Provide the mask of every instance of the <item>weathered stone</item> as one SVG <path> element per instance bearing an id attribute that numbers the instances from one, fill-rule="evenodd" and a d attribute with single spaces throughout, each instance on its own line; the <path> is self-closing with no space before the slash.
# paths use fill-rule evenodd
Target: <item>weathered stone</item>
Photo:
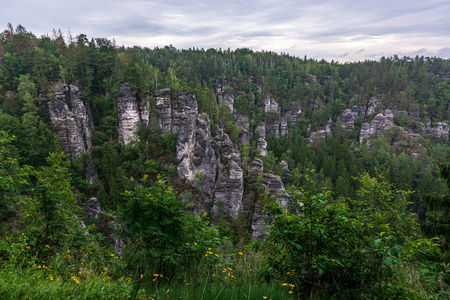
<path id="1" fill-rule="evenodd" d="M 257 142 L 257 150 L 261 151 L 259 153 L 259 154 L 261 157 L 269 155 L 268 154 L 267 147 L 267 143 L 263 138 L 259 138 Z"/>
<path id="2" fill-rule="evenodd" d="M 256 127 L 255 131 L 261 138 L 265 138 L 266 136 L 266 128 L 265 124 L 260 124 Z"/>
<path id="3" fill-rule="evenodd" d="M 192 165 L 192 158 L 195 146 L 196 138 L 198 110 L 197 102 L 194 96 L 187 92 L 180 94 L 177 103 L 177 107 L 173 107 L 172 124 L 172 132 L 178 132 L 178 138 L 176 147 L 177 149 L 177 157 L 180 161 L 178 168 L 178 173 L 185 183 L 192 185 L 195 185 L 195 174 Z"/>
<path id="4" fill-rule="evenodd" d="M 290 173 L 289 167 L 286 161 L 284 160 L 283 159 L 280 163 L 280 166 L 282 170 L 286 173 Z"/>
<path id="5" fill-rule="evenodd" d="M 333 122 L 331 118 L 330 118 L 327 123 L 324 130 L 320 130 L 316 132 L 311 132 L 310 139 L 309 137 L 310 142 L 313 142 L 319 139 L 320 138 L 326 138 L 327 134 L 331 133 L 332 132 L 332 128 Z"/>
<path id="6" fill-rule="evenodd" d="M 216 181 L 219 160 L 216 158 L 216 154 L 211 145 L 212 139 L 210 131 L 210 122 L 207 114 L 203 113 L 197 118 L 197 125 L 195 146 L 192 157 L 192 164 L 193 172 L 195 175 L 195 185 L 199 187 L 202 194 L 203 200 L 205 202 L 212 202 L 214 197 L 214 192 Z"/>
<path id="7" fill-rule="evenodd" d="M 89 101 L 81 98 L 79 89 L 74 85 L 60 84 L 56 84 L 51 87 L 51 92 L 54 97 L 50 97 L 54 100 L 48 102 L 49 115 L 51 123 L 56 130 L 56 132 L 61 141 L 65 153 L 69 155 L 72 160 L 78 155 L 89 151 L 92 145 L 91 141 L 92 133 L 94 129 L 92 113 Z M 86 162 L 86 181 L 93 183 L 97 175 L 90 156 Z"/>
<path id="8" fill-rule="evenodd" d="M 432 128 L 430 125 L 431 122 L 427 124 L 428 126 L 426 133 L 429 135 L 435 135 L 435 134 L 443 137 L 448 140 L 449 138 L 449 126 L 447 123 L 441 122 L 437 122 Z"/>
<path id="9" fill-rule="evenodd" d="M 370 138 L 375 135 L 375 137 L 379 137 L 386 131 L 395 126 L 393 119 L 393 114 L 391 110 L 386 110 L 382 113 L 380 113 L 374 117 L 370 123 L 363 123 L 361 128 L 360 135 L 359 139 L 361 144 L 367 141 L 370 145 Z"/>
<path id="10" fill-rule="evenodd" d="M 369 100 L 366 111 L 366 116 L 368 116 L 376 112 L 376 110 L 380 103 L 378 99 L 374 97 Z"/>
<path id="11" fill-rule="evenodd" d="M 159 125 L 163 133 L 164 134 L 172 130 L 172 112 L 171 97 L 172 93 L 171 89 L 164 89 L 157 92 L 156 103 L 156 114 L 158 119 Z"/>
<path id="12" fill-rule="evenodd" d="M 234 105 L 235 99 L 234 94 L 230 93 L 225 93 L 227 94 L 220 94 L 217 96 L 218 102 L 219 107 L 223 105 L 225 105 L 233 114 L 234 110 Z"/>
<path id="13" fill-rule="evenodd" d="M 218 153 L 220 153 L 220 164 L 218 172 L 218 177 L 215 188 L 215 201 L 211 211 L 213 222 L 216 222 L 221 219 L 225 219 L 229 220 L 236 219 L 238 212 L 241 207 L 244 190 L 244 185 L 242 165 L 240 154 L 237 148 L 223 131 L 218 131 L 214 139 L 215 147 L 219 149 Z"/>
<path id="14" fill-rule="evenodd" d="M 119 93 L 118 108 L 118 123 L 119 139 L 122 143 L 127 144 L 137 141 L 136 133 L 138 128 L 138 125 L 141 121 L 140 115 L 139 102 L 137 98 L 133 93 L 128 83 L 122 83 Z"/>
<path id="15" fill-rule="evenodd" d="M 87 216 L 90 217 L 97 219 L 98 217 L 98 215 L 101 211 L 101 207 L 99 202 L 97 198 L 93 197 L 88 200 L 86 204 L 81 205 L 85 210 Z"/>
<path id="16" fill-rule="evenodd" d="M 240 133 L 238 138 L 240 143 L 243 144 L 249 144 L 250 140 L 250 136 L 248 131 L 246 129 L 242 129 L 242 131 Z"/>

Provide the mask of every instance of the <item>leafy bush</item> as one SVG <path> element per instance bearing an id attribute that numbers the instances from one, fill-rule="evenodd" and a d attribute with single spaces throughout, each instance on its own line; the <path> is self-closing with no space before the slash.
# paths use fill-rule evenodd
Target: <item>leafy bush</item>
<path id="1" fill-rule="evenodd" d="M 329 297 L 335 295 L 351 298 L 383 297 L 406 297 L 410 292 L 406 284 L 402 284 L 404 273 L 403 264 L 414 256 L 405 256 L 401 253 L 411 253 L 412 249 L 420 248 L 419 238 L 416 234 L 416 221 L 409 211 L 406 199 L 408 192 L 396 190 L 386 180 L 382 174 L 374 178 L 366 174 L 358 178 L 362 186 L 357 200 L 349 200 L 344 204 L 331 203 L 331 192 L 324 190 L 319 190 L 311 179 L 311 173 L 304 176 L 307 184 L 296 191 L 290 191 L 292 195 L 290 207 L 284 208 L 272 197 L 266 197 L 267 221 L 271 228 L 268 240 L 278 250 L 269 256 L 268 270 L 294 287 L 299 295 L 311 297 Z"/>

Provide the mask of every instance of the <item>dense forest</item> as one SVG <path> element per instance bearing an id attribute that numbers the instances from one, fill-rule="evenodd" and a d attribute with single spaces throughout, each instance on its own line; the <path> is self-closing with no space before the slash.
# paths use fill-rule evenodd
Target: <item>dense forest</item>
<path id="1" fill-rule="evenodd" d="M 449 174 L 450 60 L 433 57 L 383 57 L 376 61 L 342 63 L 247 49 L 193 49 L 125 47 L 105 38 L 94 38 L 53 30 L 53 34 L 39 37 L 20 26 L 9 25 L 0 37 L 0 299 L 59 298 L 104 299 L 448 299 L 450 294 L 448 229 L 450 178 Z"/>

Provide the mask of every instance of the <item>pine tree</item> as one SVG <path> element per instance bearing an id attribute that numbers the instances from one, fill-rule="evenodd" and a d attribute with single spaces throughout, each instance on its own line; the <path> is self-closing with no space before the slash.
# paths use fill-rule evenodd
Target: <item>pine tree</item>
<path id="1" fill-rule="evenodd" d="M 444 195 L 427 195 L 422 197 L 422 198 L 427 209 L 426 220 L 421 225 L 423 230 L 426 235 L 431 237 L 438 236 L 442 239 L 443 246 L 448 249 L 448 242 L 450 239 L 450 193 Z M 447 183 L 448 189 L 450 191 L 450 157 L 447 162 L 439 165 L 440 174 Z"/>

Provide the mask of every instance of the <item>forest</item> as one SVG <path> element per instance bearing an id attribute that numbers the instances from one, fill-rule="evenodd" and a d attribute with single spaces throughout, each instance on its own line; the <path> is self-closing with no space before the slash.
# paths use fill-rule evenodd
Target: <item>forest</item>
<path id="1" fill-rule="evenodd" d="M 53 34 L 38 37 L 21 26 L 9 25 L 0 35 L 0 299 L 450 299 L 449 225 L 450 221 L 450 158 L 449 135 L 450 107 L 450 60 L 434 57 L 382 57 L 378 60 L 342 63 L 247 49 L 177 49 L 170 45 L 163 48 L 124 47 L 111 40 L 53 30 Z"/>

